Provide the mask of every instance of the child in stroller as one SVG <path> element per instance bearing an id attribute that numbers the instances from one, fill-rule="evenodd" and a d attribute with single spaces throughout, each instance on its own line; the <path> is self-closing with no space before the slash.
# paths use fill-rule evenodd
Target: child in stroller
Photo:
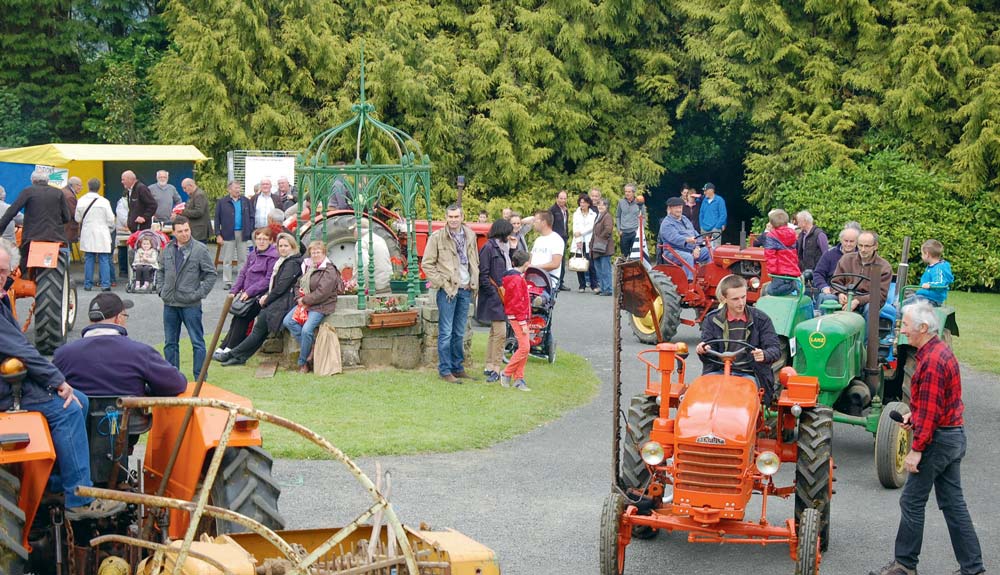
<path id="1" fill-rule="evenodd" d="M 556 356 L 556 349 L 552 327 L 552 319 L 555 302 L 554 287 L 551 277 L 546 271 L 538 268 L 530 267 L 525 270 L 524 279 L 527 284 L 528 293 L 531 303 L 531 316 L 528 322 L 529 328 L 530 356 L 546 359 L 550 363 L 554 363 Z M 505 361 L 509 361 L 517 347 L 516 335 L 508 324 L 507 337 L 505 341 L 504 357 Z"/>
<path id="2" fill-rule="evenodd" d="M 132 234 L 128 240 L 131 277 L 126 289 L 128 292 L 143 293 L 151 293 L 155 288 L 155 277 L 158 272 L 159 266 L 158 260 L 160 252 L 169 240 L 161 231 L 150 229 L 148 230 L 140 230 Z"/>

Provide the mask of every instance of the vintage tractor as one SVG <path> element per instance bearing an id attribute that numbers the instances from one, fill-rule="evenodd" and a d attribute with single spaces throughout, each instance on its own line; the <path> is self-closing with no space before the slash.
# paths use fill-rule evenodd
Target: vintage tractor
<path id="1" fill-rule="evenodd" d="M 720 231 L 698 235 L 695 239 L 711 252 L 711 260 L 704 264 L 689 265 L 678 256 L 676 250 L 668 245 L 660 246 L 663 255 L 667 256 L 667 263 L 657 263 L 648 272 L 653 287 L 648 295 L 653 304 L 641 315 L 634 315 L 631 322 L 632 332 L 640 342 L 651 344 L 672 339 L 680 324 L 699 326 L 707 313 L 717 304 L 716 289 L 722 278 L 731 274 L 742 275 L 748 282 L 748 303 L 755 303 L 762 294 L 762 286 L 771 280 L 767 273 L 763 247 L 746 247 L 745 239 L 738 245 L 725 244 L 713 249 L 711 242 L 721 236 Z M 684 309 L 694 309 L 694 318 L 681 317 Z M 685 272 L 691 273 L 694 279 L 689 281 Z"/>
<path id="2" fill-rule="evenodd" d="M 79 487 L 78 494 L 125 502 L 125 509 L 116 515 L 96 520 L 71 521 L 63 516 L 61 496 L 45 492 L 56 457 L 46 421 L 42 414 L 14 409 L 0 416 L 0 574 L 79 575 L 190 573 L 204 574 L 305 573 L 317 575 L 399 573 L 499 574 L 493 551 L 454 531 L 411 530 L 401 525 L 381 488 L 362 473 L 359 468 L 324 438 L 286 419 L 253 409 L 247 399 L 218 388 L 194 383 L 178 398 L 91 398 L 88 426 L 94 487 Z M 271 475 L 272 459 L 261 447 L 260 421 L 279 425 L 317 444 L 346 466 L 375 503 L 346 528 L 281 531 L 285 522 L 278 509 L 279 485 Z M 9 358 L 0 368 L 18 396 L 24 368 L 17 358 Z M 144 459 L 128 458 L 139 435 L 148 432 Z"/>
<path id="3" fill-rule="evenodd" d="M 34 298 L 21 329 L 26 332 L 33 321 L 35 325 L 35 345 L 41 354 L 49 355 L 65 342 L 66 336 L 74 327 L 77 309 L 77 297 L 75 283 L 70 279 L 68 256 L 60 250 L 62 244 L 55 242 L 32 241 L 27 264 L 27 277 L 22 277 L 20 269 L 14 269 L 12 285 L 8 291 L 15 316 L 17 312 L 16 302 L 17 298 Z"/>
<path id="4" fill-rule="evenodd" d="M 714 343 L 735 347 L 731 352 L 710 352 L 724 364 L 724 374 L 701 376 L 690 382 L 685 379 L 687 346 L 683 343 L 662 343 L 638 355 L 647 368 L 646 390 L 632 399 L 626 415 L 622 410 L 620 368 L 614 369 L 613 484 L 602 511 L 600 530 L 600 574 L 619 575 L 624 571 L 625 551 L 632 540 L 654 537 L 660 530 L 687 532 L 689 542 L 738 543 L 759 545 L 788 544 L 798 574 L 818 574 L 821 555 L 829 543 L 831 498 L 833 493 L 832 410 L 817 403 L 819 385 L 816 378 L 797 375 L 791 367 L 782 368 L 779 380 L 783 388 L 772 405 L 762 405 L 763 394 L 752 380 L 731 374 L 731 368 L 749 360 L 749 346 L 741 342 L 720 340 Z M 767 499 L 795 497 L 794 516 L 777 524 L 767 520 Z M 642 310 L 631 305 L 641 299 L 623 290 L 615 301 L 615 317 L 619 317 L 619 306 L 634 314 Z M 783 462 L 795 465 L 795 478 L 791 485 L 777 485 L 774 477 Z M 756 521 L 745 518 L 752 495 L 761 494 L 761 517 Z M 620 366 L 620 326 L 613 331 L 615 366 Z M 617 285 L 630 285 L 619 276 Z"/>

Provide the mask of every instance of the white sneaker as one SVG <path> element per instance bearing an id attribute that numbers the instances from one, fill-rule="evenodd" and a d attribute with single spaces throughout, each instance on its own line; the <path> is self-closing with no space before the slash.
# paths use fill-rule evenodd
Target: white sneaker
<path id="1" fill-rule="evenodd" d="M 531 390 L 526 384 L 525 379 L 518 379 L 514 384 L 514 388 L 521 391 L 530 392 Z"/>
<path id="2" fill-rule="evenodd" d="M 510 387 L 511 383 L 511 378 L 509 375 L 503 374 L 501 373 L 500 379 L 500 383 L 502 387 L 506 387 L 504 388 Z"/>

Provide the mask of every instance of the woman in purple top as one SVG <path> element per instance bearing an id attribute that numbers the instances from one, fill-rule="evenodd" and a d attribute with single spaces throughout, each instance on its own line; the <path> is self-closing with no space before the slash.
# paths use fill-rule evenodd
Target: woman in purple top
<path id="1" fill-rule="evenodd" d="M 253 301 L 249 310 L 244 316 L 233 316 L 228 333 L 221 346 L 213 355 L 221 355 L 240 344 L 247 336 L 252 323 L 260 311 L 259 297 L 267 293 L 272 270 L 279 256 L 273 242 L 273 236 L 269 227 L 255 229 L 253 236 L 254 246 L 230 291 L 234 296 L 234 300 Z"/>

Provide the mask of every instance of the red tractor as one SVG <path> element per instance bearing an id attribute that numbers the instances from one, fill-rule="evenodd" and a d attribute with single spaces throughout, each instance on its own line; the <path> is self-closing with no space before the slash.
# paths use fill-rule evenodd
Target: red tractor
<path id="1" fill-rule="evenodd" d="M 829 540 L 831 500 L 833 494 L 832 409 L 818 403 L 819 383 L 816 377 L 798 376 L 790 366 L 780 370 L 780 391 L 771 405 L 763 405 L 763 394 L 754 381 L 729 373 L 732 367 L 750 360 L 750 346 L 738 340 L 717 340 L 732 352 L 710 352 L 725 366 L 723 375 L 703 375 L 689 382 L 685 379 L 687 348 L 685 343 L 662 343 L 638 355 L 647 368 L 645 391 L 632 399 L 625 414 L 621 399 L 620 369 L 614 369 L 613 486 L 601 512 L 599 561 L 601 575 L 620 575 L 624 569 L 626 549 L 636 539 L 654 538 L 659 531 L 688 533 L 688 542 L 787 545 L 798 575 L 815 575 Z M 771 497 L 794 498 L 794 515 L 778 523 L 769 522 L 766 514 Z M 757 520 L 746 517 L 752 496 L 761 495 L 761 515 Z M 790 484 L 782 484 L 776 473 L 784 463 L 795 467 Z M 620 365 L 620 325 L 614 331 L 615 364 Z M 622 293 L 623 308 L 633 313 L 634 294 Z M 619 276 L 616 286 L 627 285 Z M 615 315 L 621 310 L 616 298 Z"/>
<path id="2" fill-rule="evenodd" d="M 708 263 L 691 265 L 686 263 L 670 245 L 662 245 L 658 255 L 659 263 L 648 270 L 653 289 L 646 296 L 653 302 L 652 309 L 632 318 L 632 331 L 641 343 L 653 344 L 673 338 L 680 324 L 699 326 L 707 313 L 719 303 L 716 297 L 716 288 L 723 277 L 732 274 L 742 275 L 748 282 L 747 303 L 755 303 L 762 294 L 762 287 L 771 280 L 767 272 L 763 248 L 727 244 L 713 248 L 711 242 L 719 238 L 720 231 L 698 235 L 695 239 L 709 250 L 711 258 Z M 682 309 L 694 309 L 694 318 L 682 318 Z M 688 272 L 693 276 L 694 280 L 688 280 Z"/>

